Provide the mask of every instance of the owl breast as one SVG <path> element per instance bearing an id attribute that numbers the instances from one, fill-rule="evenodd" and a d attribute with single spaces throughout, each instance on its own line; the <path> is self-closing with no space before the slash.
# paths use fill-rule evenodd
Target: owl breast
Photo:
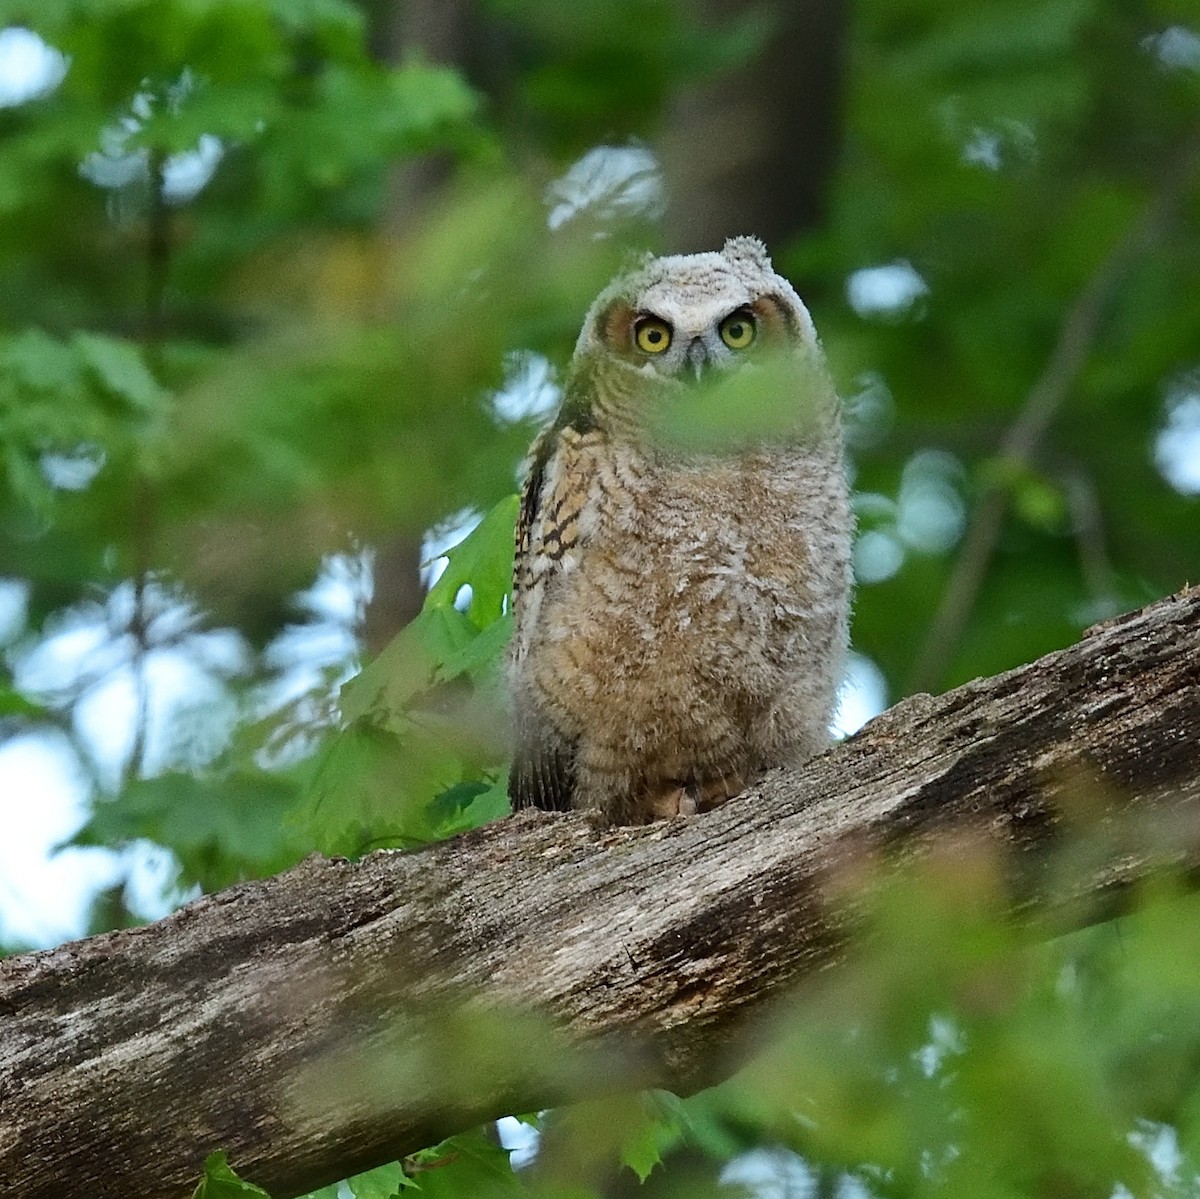
<path id="1" fill-rule="evenodd" d="M 783 451 L 667 467 L 649 465 L 633 448 L 598 445 L 576 469 L 588 480 L 580 544 L 543 588 L 534 635 L 513 666 L 557 743 L 572 747 L 572 806 L 601 810 L 614 820 L 634 822 L 720 802 L 771 765 L 818 751 L 825 742 L 846 619 L 844 549 L 836 543 L 848 520 L 840 464 L 817 452 Z"/>

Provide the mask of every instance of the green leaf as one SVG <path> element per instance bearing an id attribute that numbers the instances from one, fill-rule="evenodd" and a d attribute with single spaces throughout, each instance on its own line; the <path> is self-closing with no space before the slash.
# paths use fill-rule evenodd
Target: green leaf
<path id="1" fill-rule="evenodd" d="M 210 1154 L 205 1161 L 203 1177 L 193 1193 L 192 1199 L 270 1199 L 268 1193 L 260 1188 L 241 1180 L 229 1165 L 224 1151 L 217 1151 Z"/>
<path id="2" fill-rule="evenodd" d="M 632 1169 L 643 1184 L 656 1165 L 661 1164 L 662 1158 L 656 1131 L 651 1125 L 642 1125 L 638 1131 L 623 1143 L 620 1155 L 622 1163 Z"/>
<path id="3" fill-rule="evenodd" d="M 218 87 L 204 86 L 195 94 L 188 97 L 179 110 L 156 110 L 129 140 L 130 149 L 143 146 L 170 153 L 194 152 L 201 135 L 217 136 L 227 141 L 254 142 L 273 121 L 286 119 L 287 114 L 280 102 L 277 90 L 269 81 L 252 81 L 239 84 L 227 83 Z"/>
<path id="4" fill-rule="evenodd" d="M 29 329 L 0 342 L 0 371 L 11 375 L 25 387 L 51 395 L 60 395 L 74 391 L 80 383 L 80 356 L 76 349 L 38 329 Z"/>
<path id="5" fill-rule="evenodd" d="M 686 1111 L 681 1100 L 669 1092 L 651 1091 L 639 1095 L 636 1101 L 640 1111 L 640 1118 L 634 1120 L 622 1141 L 620 1152 L 620 1160 L 637 1174 L 643 1183 L 657 1164 L 661 1164 L 663 1152 L 679 1140 L 687 1123 Z"/>
<path id="6" fill-rule="evenodd" d="M 409 728 L 405 737 L 362 720 L 340 733 L 324 751 L 308 796 L 294 818 L 308 843 L 323 853 L 353 856 L 383 846 L 414 847 L 440 839 L 439 820 L 429 811 L 432 798 L 462 780 L 462 760 L 454 750 L 452 726 L 439 731 Z"/>
<path id="7" fill-rule="evenodd" d="M 355 1199 L 393 1199 L 402 1190 L 417 1189 L 416 1184 L 406 1176 L 400 1162 L 394 1162 L 355 1176 L 346 1182 Z"/>
<path id="8" fill-rule="evenodd" d="M 430 804 L 429 813 L 435 824 L 437 839 L 447 838 L 509 815 L 511 808 L 505 775 L 501 775 L 490 781 L 474 781 L 457 784 L 438 795 Z"/>
<path id="9" fill-rule="evenodd" d="M 205 890 L 216 890 L 248 877 L 260 877 L 280 871 L 298 860 L 308 847 L 285 819 L 296 803 L 298 784 L 290 775 L 246 771 L 205 776 L 174 772 L 132 782 L 119 795 L 96 803 L 89 820 L 70 842 L 77 845 L 119 846 L 144 838 L 169 848 L 178 860 L 183 884 L 201 883 Z"/>
<path id="10" fill-rule="evenodd" d="M 471 597 L 466 613 L 478 628 L 484 628 L 502 616 L 511 587 L 515 524 L 520 497 L 514 494 L 497 503 L 466 538 L 447 551 L 448 565 L 430 591 L 426 604 L 431 607 L 453 607 L 461 589 L 469 584 Z"/>
<path id="11" fill-rule="evenodd" d="M 388 98 L 390 102 L 384 113 L 397 149 L 424 149 L 438 135 L 464 125 L 479 109 L 479 99 L 458 71 L 442 66 L 410 61 L 392 72 L 388 79 Z"/>
<path id="12" fill-rule="evenodd" d="M 17 445 L 11 442 L 4 447 L 5 479 L 9 490 L 15 498 L 39 515 L 48 515 L 54 498 L 53 491 L 35 462 Z"/>
<path id="13" fill-rule="evenodd" d="M 476 681 L 482 682 L 494 676 L 502 660 L 503 653 L 511 638 L 513 629 L 513 618 L 511 613 L 506 613 L 459 647 L 446 653 L 437 667 L 437 678 L 446 681 L 465 675 Z"/>
<path id="14" fill-rule="evenodd" d="M 480 769 L 496 765 L 503 754 L 494 686 L 503 650 L 511 634 L 511 617 L 504 611 L 511 577 L 511 541 L 516 499 L 512 497 L 495 507 L 468 537 L 449 552 L 450 566 L 426 598 L 422 611 L 378 656 L 341 690 L 341 708 L 348 725 L 327 749 L 316 776 L 310 799 L 298 815 L 304 827 L 325 852 L 355 853 L 382 844 L 416 845 L 451 836 L 507 814 L 510 806 L 498 774 L 480 782 Z M 468 583 L 474 591 L 466 612 L 454 606 L 459 590 Z"/>
<path id="15" fill-rule="evenodd" d="M 343 54 L 351 48 L 360 52 L 365 28 L 365 18 L 362 11 L 349 0 L 270 0 L 270 8 L 273 19 L 290 35 L 303 34 L 320 34 L 326 48 L 344 47 Z"/>
<path id="16" fill-rule="evenodd" d="M 460 1199 L 464 1196 L 477 1194 L 492 1196 L 526 1193 L 510 1164 L 508 1151 L 478 1131 L 455 1136 L 405 1159 L 405 1170 L 417 1183 L 425 1199 Z"/>
<path id="17" fill-rule="evenodd" d="M 688 454 L 728 454 L 745 452 L 758 446 L 792 442 L 804 436 L 833 404 L 833 386 L 821 362 L 814 358 L 796 360 L 777 357 L 761 357 L 742 370 L 695 387 L 679 388 L 664 395 L 654 407 L 650 423 L 651 435 L 668 452 Z"/>
<path id="18" fill-rule="evenodd" d="M 432 606 L 428 599 L 421 613 L 388 644 L 380 655 L 341 688 L 340 701 L 343 718 L 350 722 L 364 718 L 376 721 L 391 714 L 404 713 L 442 677 L 442 665 L 463 655 L 480 632 L 465 614 L 450 606 Z"/>
<path id="19" fill-rule="evenodd" d="M 35 719 L 47 715 L 47 709 L 40 705 L 34 703 L 12 688 L 0 687 L 0 717 L 21 717 Z"/>
<path id="20" fill-rule="evenodd" d="M 497 504 L 465 539 L 447 551 L 448 565 L 430 591 L 418 616 L 367 666 L 341 689 L 341 705 L 344 718 L 350 721 L 364 717 L 378 719 L 381 713 L 403 713 L 417 697 L 439 682 L 446 682 L 465 674 L 477 679 L 493 671 L 511 634 L 511 616 L 505 611 L 511 586 L 513 533 L 518 497 L 511 496 Z M 472 594 L 465 612 L 454 605 L 462 587 L 470 586 Z"/>
<path id="21" fill-rule="evenodd" d="M 146 413 L 154 412 L 162 406 L 168 394 L 156 381 L 146 365 L 139 347 L 129 342 L 99 334 L 78 332 L 71 339 L 84 362 L 110 392 L 123 399 L 134 408 Z"/>
<path id="22" fill-rule="evenodd" d="M 1016 511 L 1029 525 L 1051 532 L 1063 530 L 1067 517 L 1067 502 L 1062 489 L 1049 479 L 1031 474 L 1015 483 L 1013 495 Z"/>

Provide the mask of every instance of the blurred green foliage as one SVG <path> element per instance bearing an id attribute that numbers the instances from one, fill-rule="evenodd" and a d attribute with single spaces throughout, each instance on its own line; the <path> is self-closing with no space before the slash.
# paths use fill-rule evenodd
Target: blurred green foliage
<path id="1" fill-rule="evenodd" d="M 891 428 L 868 433 L 855 456 L 857 489 L 900 502 L 863 514 L 862 529 L 880 531 L 904 552 L 901 568 L 859 591 L 854 642 L 882 667 L 893 688 L 945 686 L 998 671 L 1072 641 L 1090 621 L 1178 588 L 1193 570 L 1200 547 L 1198 498 L 1173 489 L 1154 467 L 1153 448 L 1173 379 L 1194 378 L 1200 334 L 1200 242 L 1196 217 L 1196 158 L 1200 135 L 1200 72 L 1163 52 L 1171 38 L 1195 38 L 1194 13 L 1188 4 L 1041 0 L 965 6 L 934 0 L 856 5 L 848 102 L 850 129 L 827 226 L 799 244 L 788 262 L 810 300 L 845 395 L 871 381 Z M 949 450 L 956 464 L 948 498 L 970 519 L 985 488 L 1004 488 L 1014 501 L 961 638 L 946 646 L 941 670 L 921 671 L 913 653 L 930 631 L 931 602 L 947 587 L 954 558 L 931 530 L 904 518 L 904 473 L 924 446 Z M 1029 462 L 1009 463 L 997 454 L 1065 335 L 1082 339 L 1081 369 L 1063 379 L 1063 398 Z M 915 267 L 925 288 L 908 302 L 863 318 L 842 300 L 848 268 L 898 262 Z M 1157 205 L 1166 205 L 1164 218 L 1109 279 L 1105 263 Z M 938 505 L 924 507 L 936 524 Z"/>
<path id="2" fill-rule="evenodd" d="M 402 46 L 388 63 L 367 51 L 379 7 L 322 0 L 0 0 L 0 25 L 42 37 L 51 75 L 40 91 L 0 107 L 0 567 L 18 597 L 0 668 L 0 736 L 65 735 L 90 789 L 91 816 L 75 843 L 117 847 L 149 842 L 172 854 L 171 898 L 283 869 L 312 849 L 349 854 L 447 837 L 506 812 L 504 730 L 496 667 L 508 632 L 507 587 L 518 463 L 538 423 L 533 393 L 552 391 L 589 301 L 629 253 L 664 240 L 647 148 L 696 83 L 753 60 L 780 20 L 772 4 L 737 6 L 714 27 L 686 0 L 612 0 L 579 6 L 500 0 L 465 6 L 498 49 L 488 70 L 467 72 Z M 813 309 L 846 407 L 860 529 L 854 645 L 880 668 L 888 696 L 1003 670 L 1073 640 L 1091 621 L 1178 588 L 1200 562 L 1200 485 L 1172 472 L 1167 430 L 1199 438 L 1200 331 L 1200 37 L 1193 0 L 859 0 L 845 31 L 841 142 L 824 223 L 771 250 Z M 1199 1167 L 1194 903 L 1165 895 L 1129 921 L 1030 949 L 1028 934 L 996 919 L 997 898 L 965 869 L 897 882 L 870 907 L 859 957 L 783 1020 L 759 1060 L 731 1082 L 684 1102 L 658 1095 L 545 1117 L 539 1164 L 514 1176 L 494 1140 L 478 1132 L 346 1183 L 353 1195 L 618 1194 L 636 1174 L 648 1194 L 715 1194 L 722 1164 L 764 1145 L 822 1195 L 1194 1195 Z M 373 553 L 390 539 L 476 521 L 412 623 L 362 672 L 356 633 Z M 80 714 L 118 676 L 133 689 L 136 728 L 123 749 L 100 744 Z M 571 169 L 601 141 L 637 150 L 638 186 L 615 175 Z M 192 698 L 151 719 L 153 668 L 186 663 Z M 215 1157 L 197 1194 L 253 1194 Z M 341 581 L 336 619 L 312 597 L 330 577 Z M 961 628 L 937 623 L 945 596 L 965 598 Z M 132 918 L 110 891 L 96 919 L 115 925 Z M 432 160 L 442 172 L 434 188 L 413 173 Z"/>
<path id="3" fill-rule="evenodd" d="M 357 854 L 370 844 L 417 845 L 445 838 L 508 814 L 507 776 L 495 767 L 506 755 L 498 665 L 511 634 L 512 617 L 507 608 L 512 570 L 512 536 L 517 514 L 517 496 L 501 500 L 462 542 L 448 551 L 446 569 L 431 587 L 421 612 L 372 663 L 341 689 L 341 712 L 345 727 L 324 752 L 301 817 L 308 842 L 325 853 Z"/>

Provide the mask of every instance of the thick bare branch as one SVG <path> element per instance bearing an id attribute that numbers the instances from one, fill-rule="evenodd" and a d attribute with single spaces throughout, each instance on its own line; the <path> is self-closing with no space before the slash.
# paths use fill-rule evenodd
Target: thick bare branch
<path id="1" fill-rule="evenodd" d="M 844 938 L 845 866 L 867 855 L 910 855 L 964 822 L 980 827 L 1010 856 L 1014 906 L 1071 902 L 1082 920 L 1107 910 L 1098 900 L 1156 868 L 1200 866 L 1200 591 L 1193 590 L 1095 630 L 1078 645 L 1022 669 L 936 697 L 914 696 L 797 773 L 778 773 L 716 813 L 637 829 L 596 832 L 581 817 L 527 814 L 419 853 L 379 852 L 357 863 L 313 858 L 281 876 L 201 899 L 159 923 L 0 962 L 0 1194 L 35 1199 L 63 1194 L 183 1196 L 209 1150 L 222 1146 L 241 1173 L 279 1196 L 293 1195 L 428 1143 L 474 1119 L 541 1106 L 606 1086 L 657 1084 L 685 1091 L 721 1074 L 744 1018 L 835 955 Z M 1043 864 L 1083 793 L 1118 851 L 1090 858 L 1066 896 Z"/>

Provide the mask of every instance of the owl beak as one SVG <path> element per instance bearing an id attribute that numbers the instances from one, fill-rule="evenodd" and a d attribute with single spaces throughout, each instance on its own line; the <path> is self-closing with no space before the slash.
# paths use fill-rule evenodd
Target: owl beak
<path id="1" fill-rule="evenodd" d="M 711 366 L 702 338 L 697 337 L 692 340 L 687 349 L 685 358 L 687 366 L 691 371 L 695 381 L 699 382 Z"/>

